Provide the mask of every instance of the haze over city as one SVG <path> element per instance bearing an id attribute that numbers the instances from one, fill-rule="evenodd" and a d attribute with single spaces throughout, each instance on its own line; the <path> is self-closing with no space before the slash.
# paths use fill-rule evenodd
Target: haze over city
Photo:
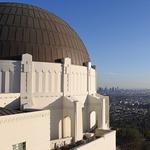
<path id="1" fill-rule="evenodd" d="M 64 0 L 66 1 L 50 0 L 41 0 L 37 1 L 31 0 L 8 0 L 11 2 L 20 2 L 32 4 L 36 5 L 53 12 L 68 22 L 79 34 L 86 46 L 90 55 L 92 61 L 97 67 L 98 86 L 107 87 L 115 86 L 119 86 L 121 88 L 150 88 L 150 71 L 149 67 L 150 61 L 150 41 L 150 18 L 149 20 L 150 12 L 150 0 L 95 0 L 94 2 L 90 0 L 83 1 L 79 0 L 74 1 Z"/>

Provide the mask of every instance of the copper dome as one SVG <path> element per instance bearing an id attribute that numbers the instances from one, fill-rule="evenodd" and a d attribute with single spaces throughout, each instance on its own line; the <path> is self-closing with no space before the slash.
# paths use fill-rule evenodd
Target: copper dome
<path id="1" fill-rule="evenodd" d="M 60 59 L 67 57 L 69 57 L 72 59 L 72 63 L 78 65 L 82 65 L 89 61 L 89 56 L 85 47 L 83 43 L 77 34 L 68 24 L 58 17 L 51 13 L 47 11 L 37 7 L 31 5 L 15 3 L 9 3 L 0 3 L 0 59 L 15 60 L 20 60 L 22 54 L 27 53 L 31 54 L 33 57 L 33 61 L 50 62 L 55 62 Z"/>

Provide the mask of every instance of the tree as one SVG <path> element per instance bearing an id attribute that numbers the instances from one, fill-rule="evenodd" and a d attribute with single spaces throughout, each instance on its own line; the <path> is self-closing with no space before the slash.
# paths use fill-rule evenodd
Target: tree
<path id="1" fill-rule="evenodd" d="M 144 135 L 145 139 L 150 140 L 150 130 L 146 130 L 144 133 Z"/>
<path id="2" fill-rule="evenodd" d="M 150 142 L 146 142 L 142 148 L 142 150 L 150 150 Z"/>
<path id="3" fill-rule="evenodd" d="M 117 131 L 117 138 L 118 144 L 129 143 L 138 142 L 142 137 L 138 129 L 134 128 L 123 128 Z"/>

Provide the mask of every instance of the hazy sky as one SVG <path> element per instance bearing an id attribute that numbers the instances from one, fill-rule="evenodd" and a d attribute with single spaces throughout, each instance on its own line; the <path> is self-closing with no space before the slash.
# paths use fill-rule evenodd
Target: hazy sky
<path id="1" fill-rule="evenodd" d="M 15 0 L 15 2 L 21 2 L 28 3 L 39 6 L 48 10 L 54 13 L 58 16 L 62 18 L 70 24 L 77 32 L 80 36 L 84 42 L 88 50 L 93 64 L 96 64 L 97 68 L 98 86 L 117 86 L 125 88 L 150 88 L 150 0 Z"/>

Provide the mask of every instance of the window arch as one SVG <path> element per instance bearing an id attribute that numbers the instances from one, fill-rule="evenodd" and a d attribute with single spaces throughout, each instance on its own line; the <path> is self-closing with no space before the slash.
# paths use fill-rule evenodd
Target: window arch
<path id="1" fill-rule="evenodd" d="M 63 125 L 63 135 L 64 139 L 66 137 L 71 137 L 71 118 L 68 116 L 64 118 Z"/>
<path id="2" fill-rule="evenodd" d="M 94 111 L 93 110 L 90 114 L 90 129 L 94 128 L 96 125 L 96 112 Z"/>
<path id="3" fill-rule="evenodd" d="M 62 137 L 62 130 L 63 132 L 62 127 L 62 120 L 59 121 L 58 129 L 59 139 L 63 138 Z"/>

